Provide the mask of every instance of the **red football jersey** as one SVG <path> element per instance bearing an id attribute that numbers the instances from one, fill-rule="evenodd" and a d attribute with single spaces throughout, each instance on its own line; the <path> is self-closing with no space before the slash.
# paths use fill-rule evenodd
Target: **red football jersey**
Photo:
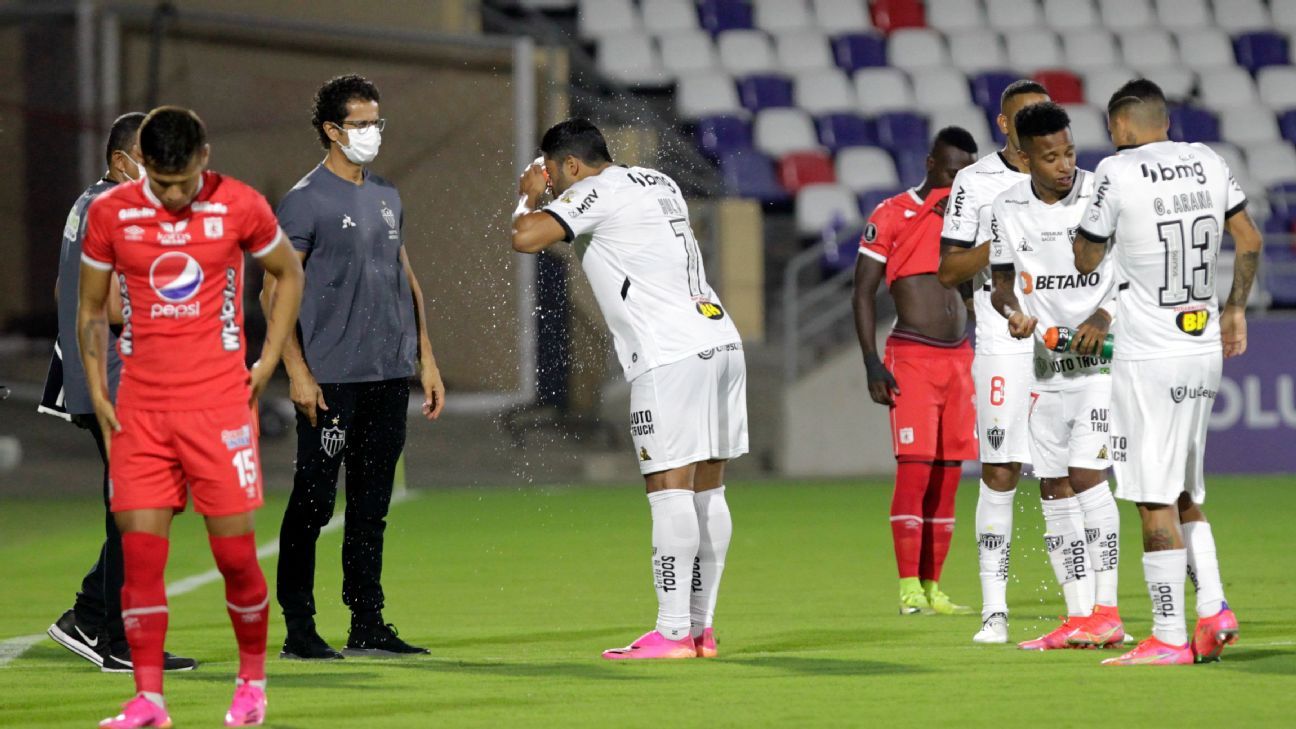
<path id="1" fill-rule="evenodd" d="M 883 201 L 871 214 L 860 243 L 860 253 L 885 264 L 887 286 L 902 277 L 938 272 L 940 263 L 940 241 L 945 206 L 950 188 L 937 188 L 930 191 L 925 200 L 918 198 L 916 191 L 912 189 Z"/>
<path id="2" fill-rule="evenodd" d="M 226 406 L 249 399 L 243 327 L 244 250 L 255 256 L 266 255 L 281 239 L 275 216 L 263 196 L 249 186 L 233 178 L 209 171 L 203 173 L 200 190 L 191 205 L 174 213 L 166 209 L 151 192 L 146 181 L 122 184 L 97 197 L 90 207 L 81 261 L 100 270 L 114 270 L 120 279 L 125 323 L 118 343 L 123 365 L 117 404 L 152 410 L 181 410 Z"/>

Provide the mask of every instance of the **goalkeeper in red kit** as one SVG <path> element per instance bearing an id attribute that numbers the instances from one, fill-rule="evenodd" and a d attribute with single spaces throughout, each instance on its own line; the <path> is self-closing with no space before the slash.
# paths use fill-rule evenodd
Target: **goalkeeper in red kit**
<path id="1" fill-rule="evenodd" d="M 940 130 L 927 157 L 927 173 L 923 184 L 884 201 L 871 214 L 862 239 L 855 272 L 855 319 L 872 401 L 889 407 L 897 472 L 890 517 L 900 581 L 900 614 L 905 615 L 933 612 L 947 614 L 966 612 L 967 608 L 954 604 L 938 585 L 953 533 L 955 495 L 961 474 L 961 461 L 976 457 L 974 393 L 970 369 L 973 354 L 966 336 L 967 309 L 959 292 L 944 288 L 936 278 L 940 263 L 940 237 L 949 189 L 958 171 L 976 161 L 976 143 L 968 132 L 956 126 Z M 899 316 L 887 341 L 884 360 L 877 353 L 875 295 L 884 276 Z"/>
<path id="2" fill-rule="evenodd" d="M 225 716 L 225 726 L 261 725 L 265 715 L 265 661 L 268 607 L 266 582 L 257 560 L 252 513 L 263 504 L 254 403 L 278 363 L 285 340 L 297 318 L 303 283 L 302 269 L 265 199 L 248 185 L 206 169 L 210 151 L 203 122 L 188 109 L 161 107 L 148 114 L 138 132 L 146 179 L 117 186 L 96 198 L 89 209 L 80 276 L 77 334 L 91 400 L 109 455 L 111 508 L 123 537 L 122 617 L 131 652 L 137 695 L 99 726 L 115 729 L 172 726 L 162 695 L 163 646 L 169 618 L 164 577 L 172 518 L 193 498 L 195 510 L 204 516 L 214 560 L 225 581 L 225 598 L 238 644 L 239 668 L 233 702 Z M 244 365 L 243 290 L 245 251 L 279 280 L 261 358 L 250 370 Z M 107 332 L 105 305 L 113 275 L 119 279 L 124 323 L 117 345 L 123 365 L 116 405 L 109 399 L 105 371 Z"/>

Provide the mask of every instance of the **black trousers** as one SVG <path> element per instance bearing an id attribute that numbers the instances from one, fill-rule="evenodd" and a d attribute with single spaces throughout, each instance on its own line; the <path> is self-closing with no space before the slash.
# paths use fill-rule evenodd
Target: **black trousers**
<path id="1" fill-rule="evenodd" d="M 94 416 L 75 416 L 74 422 L 92 435 L 103 464 L 102 496 L 105 507 L 105 538 L 97 562 L 84 577 L 74 604 L 74 609 L 78 623 L 99 627 L 100 640 L 105 641 L 107 647 L 125 640 L 121 614 L 121 591 L 124 580 L 121 536 L 110 509 L 109 480 L 107 454 L 101 430 Z"/>
<path id="2" fill-rule="evenodd" d="M 404 446 L 409 390 L 407 379 L 368 383 L 320 384 L 328 411 L 319 410 L 315 428 L 301 412 L 297 416 L 298 447 L 293 489 L 281 528 L 276 595 L 289 626 L 310 619 L 315 613 L 314 585 L 316 546 L 320 531 L 333 516 L 340 466 L 346 465 L 345 524 L 342 551 L 343 601 L 356 614 L 379 611 L 385 606 L 381 582 L 384 530 L 392 493 L 395 468 Z"/>

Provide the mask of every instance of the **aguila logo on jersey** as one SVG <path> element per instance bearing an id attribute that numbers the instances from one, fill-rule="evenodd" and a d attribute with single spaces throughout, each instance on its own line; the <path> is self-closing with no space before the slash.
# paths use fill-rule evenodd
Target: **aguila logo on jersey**
<path id="1" fill-rule="evenodd" d="M 164 303 L 154 303 L 151 310 L 151 318 L 180 318 L 197 316 L 199 312 L 199 302 L 186 303 L 196 295 L 203 282 L 203 271 L 199 263 L 191 256 L 182 252 L 168 252 L 158 257 L 150 267 L 149 278 L 150 284 L 156 294 Z"/>
<path id="2" fill-rule="evenodd" d="M 986 431 L 987 439 L 993 450 L 998 451 L 1002 447 L 1005 437 L 1005 431 L 1002 427 L 995 425 Z"/>
<path id="3" fill-rule="evenodd" d="M 191 238 L 190 234 L 186 231 L 189 221 L 188 219 L 174 222 L 159 222 L 160 228 L 157 239 L 160 245 L 167 246 L 178 246 L 187 244 Z"/>

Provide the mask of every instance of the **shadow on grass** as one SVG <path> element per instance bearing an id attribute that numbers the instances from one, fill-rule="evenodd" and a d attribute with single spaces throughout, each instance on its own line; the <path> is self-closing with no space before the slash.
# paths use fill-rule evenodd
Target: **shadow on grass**
<path id="1" fill-rule="evenodd" d="M 1226 667 L 1241 664 L 1240 668 L 1249 672 L 1282 675 L 1296 675 L 1296 649 L 1275 647 L 1255 648 L 1239 647 L 1225 652 L 1220 665 Z"/>
<path id="2" fill-rule="evenodd" d="M 847 648 L 865 645 L 883 635 L 881 631 L 875 636 L 858 629 L 838 629 L 834 630 L 808 630 L 788 632 L 770 636 L 768 640 L 761 642 L 748 642 L 738 646 L 727 646 L 722 642 L 720 646 L 723 655 L 731 656 L 766 653 L 792 653 L 825 648 Z M 726 648 L 731 649 L 725 653 Z"/>
<path id="3" fill-rule="evenodd" d="M 315 688 L 345 688 L 380 680 L 380 675 L 370 670 L 358 671 L 340 661 L 332 663 L 327 667 L 333 671 L 313 671 L 302 673 L 285 673 L 275 670 L 275 664 L 268 665 L 268 674 L 274 687 Z M 168 674 L 168 680 L 198 681 L 209 683 L 233 684 L 232 671 L 203 671 L 201 667 L 197 670 L 179 675 Z M 371 668 L 367 666 L 358 666 L 355 668 Z"/>
<path id="4" fill-rule="evenodd" d="M 766 656 L 733 657 L 721 659 L 724 664 L 766 669 L 778 670 L 790 675 L 815 676 L 862 676 L 927 673 L 928 669 L 917 666 L 849 658 L 828 658 L 816 657 L 772 655 Z"/>
<path id="5" fill-rule="evenodd" d="M 517 633 L 446 640 L 430 640 L 425 644 L 433 649 L 483 646 L 492 645 L 546 644 L 571 642 L 575 643 L 584 640 L 607 639 L 613 641 L 605 647 L 612 647 L 616 640 L 627 640 L 626 636 L 633 636 L 635 627 L 611 627 L 599 629 L 577 630 L 563 631 L 559 630 L 539 631 L 528 633 Z"/>

